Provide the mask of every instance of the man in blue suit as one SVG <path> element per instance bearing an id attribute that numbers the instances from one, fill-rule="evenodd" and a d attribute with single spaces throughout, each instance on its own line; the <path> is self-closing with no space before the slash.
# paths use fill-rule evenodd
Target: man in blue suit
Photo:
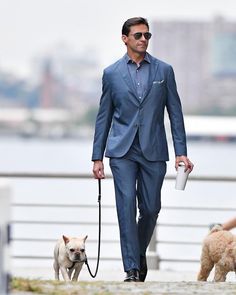
<path id="1" fill-rule="evenodd" d="M 125 281 L 129 282 L 145 280 L 147 272 L 146 253 L 156 222 L 161 206 L 161 189 L 166 170 L 166 163 L 169 159 L 164 123 L 164 112 L 166 108 L 170 121 L 176 159 L 176 169 L 180 162 L 184 162 L 186 169 L 193 170 L 193 165 L 187 157 L 186 138 L 181 103 L 177 92 L 174 74 L 171 66 L 153 57 L 146 51 L 151 37 L 147 20 L 141 17 L 135 17 L 127 20 L 122 27 L 122 39 L 127 48 L 125 56 L 104 70 L 102 94 L 96 122 L 92 158 L 94 162 L 93 171 L 95 178 L 104 178 L 103 156 L 110 157 L 110 165 L 114 180 L 117 210 L 120 232 L 121 247 L 124 269 L 126 273 Z M 136 220 L 137 202 L 139 211 L 138 221 Z"/>

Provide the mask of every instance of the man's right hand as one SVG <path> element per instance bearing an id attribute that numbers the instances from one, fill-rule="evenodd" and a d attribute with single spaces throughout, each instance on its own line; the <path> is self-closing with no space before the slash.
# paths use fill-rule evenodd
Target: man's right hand
<path id="1" fill-rule="evenodd" d="M 104 169 L 104 165 L 102 161 L 100 160 L 95 160 L 94 163 L 93 168 L 93 172 L 94 178 L 99 179 L 101 179 L 105 178 Z"/>

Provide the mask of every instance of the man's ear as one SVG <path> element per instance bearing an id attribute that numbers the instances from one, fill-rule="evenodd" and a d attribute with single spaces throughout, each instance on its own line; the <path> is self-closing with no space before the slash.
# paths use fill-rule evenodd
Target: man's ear
<path id="1" fill-rule="evenodd" d="M 127 38 L 129 38 L 125 35 L 121 35 L 123 36 L 121 38 L 125 45 L 127 44 Z"/>

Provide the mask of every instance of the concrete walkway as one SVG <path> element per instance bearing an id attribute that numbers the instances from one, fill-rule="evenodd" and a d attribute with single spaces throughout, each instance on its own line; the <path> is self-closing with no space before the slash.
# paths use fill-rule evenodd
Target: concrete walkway
<path id="1" fill-rule="evenodd" d="M 191 271 L 185 271 L 149 270 L 147 276 L 146 281 L 153 282 L 157 281 L 158 282 L 184 282 L 182 281 L 191 282 L 196 282 L 197 272 Z M 81 271 L 79 278 L 80 281 L 102 281 L 121 282 L 124 280 L 125 274 L 122 269 L 104 269 L 100 268 L 97 275 L 95 279 L 91 278 L 87 269 L 86 265 L 84 265 Z M 46 268 L 34 267 L 36 268 L 28 267 L 23 268 L 14 268 L 12 271 L 12 275 L 15 277 L 19 277 L 33 279 L 54 280 L 54 272 L 53 268 Z M 235 273 L 232 272 L 227 275 L 227 282 L 231 282 L 236 284 L 236 280 Z M 211 273 L 208 280 L 210 283 L 213 279 L 213 273 Z M 91 265 L 91 272 L 95 271 Z"/>
<path id="2" fill-rule="evenodd" d="M 197 274 L 194 272 L 189 272 L 185 271 L 181 272 L 173 271 L 169 271 L 149 270 L 147 276 L 146 281 L 154 281 L 152 282 L 159 281 L 196 281 Z M 103 269 L 99 269 L 98 273 L 95 279 L 90 276 L 86 266 L 84 265 L 79 277 L 79 281 L 104 281 L 121 282 L 124 280 L 125 274 L 122 269 L 109 269 L 111 270 Z M 35 268 L 15 268 L 12 273 L 13 277 L 19 277 L 32 279 L 53 280 L 54 278 L 54 272 L 53 268 L 43 268 L 37 267 Z M 91 271 L 94 271 L 91 266 Z"/>

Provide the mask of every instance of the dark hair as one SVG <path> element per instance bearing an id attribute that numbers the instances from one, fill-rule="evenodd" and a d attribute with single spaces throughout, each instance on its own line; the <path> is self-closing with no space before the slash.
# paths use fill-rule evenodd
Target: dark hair
<path id="1" fill-rule="evenodd" d="M 147 19 L 146 19 L 142 17 L 134 17 L 129 19 L 123 24 L 122 31 L 122 35 L 124 35 L 128 36 L 128 35 L 130 31 L 130 27 L 136 25 L 143 24 L 147 26 L 149 30 L 149 25 Z"/>

